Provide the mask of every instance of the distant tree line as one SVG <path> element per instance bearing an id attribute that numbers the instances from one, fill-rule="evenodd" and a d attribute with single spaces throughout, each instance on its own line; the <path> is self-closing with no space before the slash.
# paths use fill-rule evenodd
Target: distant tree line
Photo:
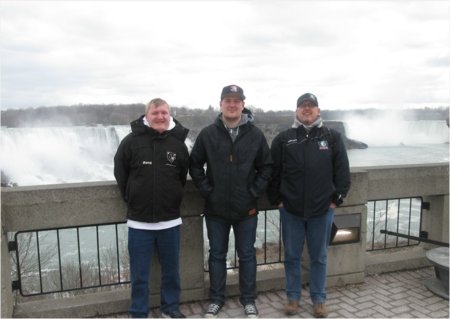
<path id="1" fill-rule="evenodd" d="M 126 125 L 144 113 L 144 104 L 94 104 L 88 105 L 62 106 L 1 110 L 1 125 L 8 127 L 53 126 L 81 126 L 104 125 Z M 190 128 L 201 128 L 210 123 L 219 113 L 219 109 L 211 106 L 206 109 L 201 109 L 182 107 L 172 107 L 173 114 L 186 126 Z M 272 111 L 266 111 L 252 106 L 248 106 L 253 112 L 255 116 L 255 123 L 267 126 L 273 123 L 291 125 L 296 110 Z M 406 120 L 449 120 L 449 107 L 433 108 L 426 108 L 420 109 L 408 109 L 400 111 L 402 118 Z M 386 115 L 390 110 L 373 109 L 339 110 L 321 110 L 321 114 L 324 120 L 342 120 L 351 115 L 355 115 L 375 118 Z"/>

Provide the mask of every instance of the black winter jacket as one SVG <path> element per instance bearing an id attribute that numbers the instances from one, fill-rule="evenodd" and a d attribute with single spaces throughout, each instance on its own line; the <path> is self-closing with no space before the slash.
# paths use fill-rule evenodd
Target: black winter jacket
<path id="1" fill-rule="evenodd" d="M 175 127 L 163 133 L 159 133 L 143 123 L 143 115 L 131 123 L 132 132 L 121 141 L 114 158 L 114 174 L 121 193 L 128 206 L 127 219 L 151 223 L 171 220 L 180 217 L 180 212 L 179 208 L 182 200 L 183 190 L 187 175 L 189 164 L 189 155 L 187 147 L 184 142 L 189 131 L 175 120 Z"/>
<path id="2" fill-rule="evenodd" d="M 244 116 L 248 116 L 251 120 L 239 126 L 239 132 L 235 141 L 233 142 L 219 115 L 214 123 L 204 128 L 198 136 L 191 153 L 190 174 L 195 185 L 206 200 L 205 211 L 206 216 L 231 221 L 238 221 L 257 214 L 257 198 L 265 192 L 270 179 L 272 162 L 268 145 L 264 135 L 252 122 L 250 110 L 244 109 Z M 207 164 L 206 173 L 204 166 L 205 162 Z"/>
<path id="3" fill-rule="evenodd" d="M 322 215 L 326 213 L 331 202 L 340 205 L 341 198 L 345 197 L 350 187 L 350 174 L 349 163 L 345 146 L 338 132 L 326 127 L 314 127 L 308 133 L 302 125 L 297 128 L 290 128 L 278 134 L 273 141 L 271 151 L 274 164 L 272 178 L 268 191 L 269 200 L 272 204 L 277 205 L 282 202 L 287 211 L 305 218 Z"/>

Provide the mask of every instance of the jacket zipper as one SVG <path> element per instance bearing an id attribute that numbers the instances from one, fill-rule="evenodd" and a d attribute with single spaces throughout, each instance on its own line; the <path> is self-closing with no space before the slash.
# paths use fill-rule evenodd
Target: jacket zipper
<path id="1" fill-rule="evenodd" d="M 304 218 L 307 218 L 306 206 L 306 190 L 307 192 L 306 183 L 306 175 L 308 171 L 307 164 L 307 149 L 310 141 L 309 138 L 309 132 L 307 132 L 305 138 L 306 138 L 305 145 L 305 150 L 303 153 L 303 157 L 304 167 L 305 177 L 303 180 L 303 214 Z"/>
<path id="2" fill-rule="evenodd" d="M 231 148 L 229 158 L 229 174 L 230 178 L 229 180 L 229 184 L 227 188 L 227 199 L 228 199 L 226 204 L 227 208 L 227 211 L 231 211 L 230 202 L 231 204 L 231 191 L 233 183 L 233 173 L 232 175 L 233 169 L 233 159 L 234 147 L 234 143 L 229 133 L 227 132 L 228 137 L 231 143 Z"/>
<path id="3" fill-rule="evenodd" d="M 153 172 L 153 176 L 152 181 L 153 185 L 152 190 L 153 194 L 152 195 L 153 199 L 152 203 L 152 222 L 155 222 L 156 218 L 155 214 L 156 204 L 156 180 L 156 172 L 157 174 L 156 165 L 156 144 L 154 140 L 152 144 L 153 146 L 153 161 L 152 159 L 153 164 L 152 166 Z"/>

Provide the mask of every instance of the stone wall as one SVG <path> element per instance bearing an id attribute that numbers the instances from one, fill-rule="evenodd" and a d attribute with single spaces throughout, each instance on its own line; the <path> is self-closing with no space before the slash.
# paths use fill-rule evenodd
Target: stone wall
<path id="1" fill-rule="evenodd" d="M 61 227 L 98 224 L 124 221 L 126 207 L 121 199 L 115 182 L 101 182 L 9 188 L 2 188 L 2 296 L 2 317 L 18 316 L 23 317 L 83 317 L 103 315 L 120 312 L 126 312 L 129 302 L 129 290 L 91 294 L 55 301 L 37 301 L 20 303 L 14 306 L 14 300 L 11 288 L 10 268 L 6 242 L 6 232 Z M 352 188 L 343 206 L 336 210 L 336 214 L 361 214 L 361 242 L 351 244 L 332 246 L 329 253 L 328 282 L 330 286 L 362 282 L 367 271 L 376 271 L 383 268 L 379 265 L 395 259 L 392 250 L 380 254 L 385 257 L 389 254 L 389 260 L 381 257 L 378 261 L 368 255 L 365 250 L 366 226 L 366 204 L 368 200 L 420 196 L 431 203 L 430 210 L 424 213 L 422 229 L 428 231 L 435 240 L 448 241 L 448 165 L 440 164 L 386 167 L 366 167 L 352 170 Z M 182 301 L 199 300 L 207 299 L 208 282 L 204 270 L 202 199 L 192 183 L 187 182 L 182 208 L 183 224 L 181 228 L 182 243 L 181 258 Z M 258 271 L 257 291 L 284 288 L 284 275 L 282 267 Z M 155 261 L 152 279 L 152 305 L 159 305 L 159 281 L 158 266 Z M 236 277 L 230 276 L 227 285 L 227 290 L 230 295 L 238 293 Z M 399 263 L 389 263 L 389 270 L 401 269 L 407 264 L 403 255 Z M 413 257 L 420 261 L 424 259 L 424 248 L 420 247 Z M 259 204 L 261 209 L 271 209 L 266 198 L 262 198 Z M 307 265 L 305 265 L 305 281 L 308 275 Z"/>

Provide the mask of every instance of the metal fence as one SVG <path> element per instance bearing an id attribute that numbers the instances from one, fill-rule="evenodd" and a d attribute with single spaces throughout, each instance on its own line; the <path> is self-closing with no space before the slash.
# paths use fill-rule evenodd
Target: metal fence
<path id="1" fill-rule="evenodd" d="M 117 285 L 129 283 L 129 267 L 128 254 L 126 248 L 127 240 L 125 223 L 107 224 L 60 228 L 18 232 L 10 235 L 9 248 L 11 252 L 13 288 L 18 289 L 22 296 L 31 296 Z"/>
<path id="2" fill-rule="evenodd" d="M 13 287 L 18 290 L 22 296 L 31 296 L 126 284 L 130 283 L 129 274 L 129 263 L 127 247 L 127 223 L 114 223 L 18 232 L 10 235 L 9 247 L 11 252 Z M 419 241 L 381 233 L 382 230 L 414 236 L 419 236 L 421 232 L 422 210 L 422 197 L 370 201 L 367 205 L 367 251 L 417 245 Z M 282 263 L 284 258 L 281 235 L 281 222 L 278 210 L 261 210 L 259 215 L 257 233 L 255 246 L 258 266 Z M 227 260 L 227 269 L 238 268 L 238 260 L 234 246 L 234 235 L 231 230 Z M 205 271 L 208 271 L 208 256 L 209 244 L 204 226 Z"/>
<path id="3" fill-rule="evenodd" d="M 86 289 L 120 285 L 130 283 L 129 272 L 129 263 L 127 247 L 127 225 L 123 223 L 101 224 L 73 227 L 68 227 L 17 232 L 9 235 L 9 249 L 11 253 L 12 267 L 13 288 L 19 291 L 20 295 L 26 297 L 65 292 L 73 292 Z M 278 210 L 265 210 L 260 212 L 258 223 L 256 247 L 258 265 L 266 265 L 282 262 L 282 255 L 280 231 L 281 226 Z M 234 237 L 231 233 L 228 264 L 228 268 L 238 268 L 238 263 L 234 246 Z M 207 253 L 207 238 L 205 234 L 205 256 Z"/>
<path id="4" fill-rule="evenodd" d="M 371 201 L 367 202 L 367 227 L 366 250 L 369 251 L 418 245 L 419 241 L 386 234 L 380 231 L 389 231 L 410 236 L 420 237 L 422 220 L 422 197 L 414 197 L 412 198 L 404 198 L 390 199 Z"/>

